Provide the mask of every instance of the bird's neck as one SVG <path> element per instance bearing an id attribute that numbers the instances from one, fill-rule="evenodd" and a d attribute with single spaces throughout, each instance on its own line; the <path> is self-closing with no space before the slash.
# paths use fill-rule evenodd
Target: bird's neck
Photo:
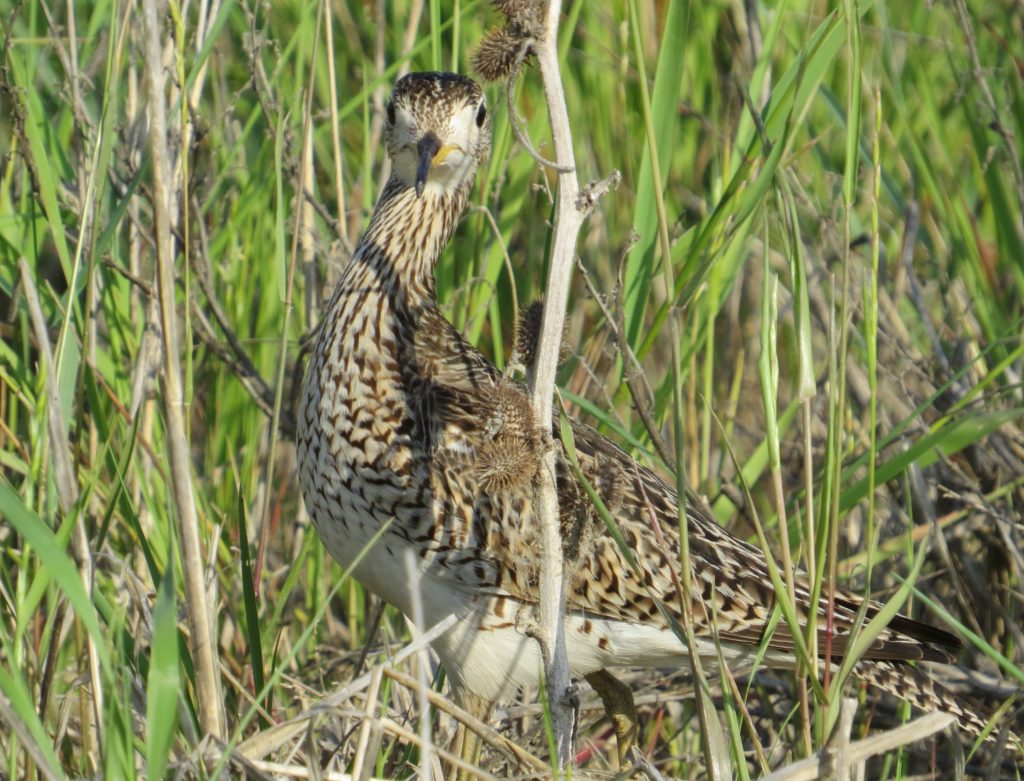
<path id="1" fill-rule="evenodd" d="M 415 190 L 393 176 L 384 187 L 370 223 L 353 253 L 351 271 L 359 275 L 366 284 L 386 290 L 393 306 L 414 309 L 434 304 L 436 300 L 434 273 L 437 261 L 455 229 L 468 200 L 471 181 L 467 181 L 455 191 L 444 191 L 429 185 L 419 197 Z"/>

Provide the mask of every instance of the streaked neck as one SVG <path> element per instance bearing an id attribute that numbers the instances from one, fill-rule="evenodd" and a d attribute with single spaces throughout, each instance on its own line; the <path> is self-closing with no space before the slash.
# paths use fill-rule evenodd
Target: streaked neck
<path id="1" fill-rule="evenodd" d="M 384 187 L 368 227 L 358 243 L 351 260 L 352 271 L 360 276 L 369 275 L 374 279 L 366 281 L 388 291 L 393 304 L 416 307 L 436 300 L 434 274 L 437 261 L 451 237 L 466 205 L 471 184 L 469 179 L 457 190 L 447 193 L 429 185 L 421 197 L 411 188 L 393 176 Z"/>

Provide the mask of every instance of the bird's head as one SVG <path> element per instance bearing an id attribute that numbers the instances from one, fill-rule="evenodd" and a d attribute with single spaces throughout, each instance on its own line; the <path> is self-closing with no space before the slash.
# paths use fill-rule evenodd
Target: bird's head
<path id="1" fill-rule="evenodd" d="M 435 188 L 442 194 L 454 193 L 473 177 L 478 165 L 485 160 L 490 149 L 490 124 L 483 90 L 472 79 L 453 73 L 430 72 L 408 74 L 396 83 L 386 107 L 386 141 L 394 175 L 422 196 L 425 191 Z"/>

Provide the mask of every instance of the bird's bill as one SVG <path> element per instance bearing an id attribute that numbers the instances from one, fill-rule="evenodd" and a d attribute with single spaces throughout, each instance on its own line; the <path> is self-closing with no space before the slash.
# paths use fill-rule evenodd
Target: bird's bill
<path id="1" fill-rule="evenodd" d="M 453 144 L 442 144 L 434 133 L 427 133 L 417 144 L 417 149 L 419 156 L 416 173 L 415 188 L 418 196 L 422 196 L 428 176 L 431 170 L 442 163 L 452 151 L 456 150 L 457 146 Z"/>

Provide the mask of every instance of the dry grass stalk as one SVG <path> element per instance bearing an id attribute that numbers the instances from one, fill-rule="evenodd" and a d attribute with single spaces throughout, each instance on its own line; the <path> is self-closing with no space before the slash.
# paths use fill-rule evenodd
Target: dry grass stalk
<path id="1" fill-rule="evenodd" d="M 950 714 L 933 712 L 894 729 L 849 744 L 845 751 L 845 767 L 852 767 L 864 762 L 871 757 L 923 740 L 948 727 L 956 721 Z M 828 767 L 832 767 L 835 772 L 839 773 L 839 764 L 832 749 L 828 748 L 808 758 L 784 767 L 765 777 L 762 781 L 812 781 L 821 777 Z"/>
<path id="2" fill-rule="evenodd" d="M 169 458 L 180 540 L 186 602 L 195 668 L 200 727 L 205 734 L 220 737 L 224 735 L 226 722 L 220 688 L 218 653 L 205 585 L 205 570 L 199 533 L 199 522 L 191 479 L 189 445 L 187 440 L 175 299 L 174 252 L 171 231 L 171 175 L 167 145 L 167 121 L 164 68 L 161 53 L 161 17 L 155 0 L 145 0 L 143 8 L 144 48 L 148 84 L 150 141 L 152 161 L 157 282 L 164 353 L 163 385 Z"/>
<path id="3" fill-rule="evenodd" d="M 44 367 L 47 402 L 48 424 L 51 455 L 60 508 L 63 514 L 73 513 L 79 498 L 78 484 L 73 465 L 67 427 L 62 414 L 57 379 L 57 371 L 50 345 L 46 323 L 31 270 L 23 258 L 19 263 L 23 289 L 41 361 Z M 93 761 L 94 766 L 99 767 L 104 745 L 103 724 L 103 683 L 98 652 L 93 638 L 86 632 L 88 673 L 92 695 L 90 700 L 97 744 L 93 744 L 87 722 L 83 724 L 83 742 Z M 92 596 L 94 580 L 93 557 L 80 508 L 73 532 L 73 549 L 86 593 Z M 72 614 L 65 612 L 65 620 L 69 620 Z"/>

